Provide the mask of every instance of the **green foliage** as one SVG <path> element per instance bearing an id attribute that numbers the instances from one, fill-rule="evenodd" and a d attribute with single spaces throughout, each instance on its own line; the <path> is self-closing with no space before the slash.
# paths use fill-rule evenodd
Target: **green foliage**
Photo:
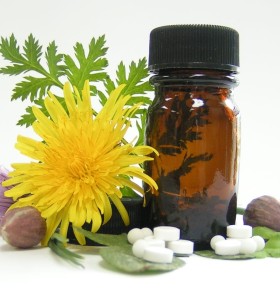
<path id="1" fill-rule="evenodd" d="M 127 84 L 122 93 L 125 95 L 131 95 L 131 99 L 128 105 L 132 105 L 136 103 L 142 103 L 142 107 L 136 112 L 134 117 L 137 119 L 137 128 L 139 131 L 139 139 L 137 143 L 143 142 L 143 132 L 144 128 L 142 114 L 143 112 L 151 102 L 146 93 L 152 90 L 152 87 L 147 79 L 148 75 L 148 71 L 146 58 L 141 59 L 136 63 L 132 61 L 127 69 L 122 61 L 116 69 L 116 78 L 112 79 L 105 69 L 108 65 L 108 61 L 106 55 L 108 49 L 105 45 L 105 37 L 104 35 L 96 39 L 92 38 L 88 46 L 87 52 L 82 44 L 77 42 L 74 47 L 74 56 L 64 53 L 58 53 L 57 46 L 55 41 L 50 42 L 44 53 L 43 47 L 31 33 L 20 48 L 14 34 L 8 38 L 1 38 L 0 47 L 0 53 L 4 59 L 9 63 L 5 66 L 0 68 L 0 74 L 14 76 L 23 75 L 22 80 L 16 84 L 11 96 L 11 100 L 19 100 L 23 101 L 27 100 L 43 109 L 44 113 L 49 115 L 43 104 L 43 100 L 50 91 L 58 97 L 63 105 L 63 98 L 59 98 L 55 91 L 63 89 L 64 81 L 68 81 L 80 91 L 82 90 L 85 80 L 89 80 L 92 94 L 98 96 L 101 104 L 104 105 L 111 91 L 119 84 Z M 27 105 L 26 112 L 18 122 L 18 125 L 30 126 L 35 120 L 31 107 Z"/>
<path id="2" fill-rule="evenodd" d="M 0 52 L 4 59 L 10 61 L 10 65 L 0 68 L 0 74 L 11 75 L 9 76 L 30 73 L 39 75 L 39 77 L 31 76 L 24 76 L 22 81 L 16 84 L 11 97 L 11 100 L 15 100 L 19 99 L 23 101 L 29 99 L 32 103 L 37 99 L 42 99 L 53 85 L 62 89 L 63 85 L 59 80 L 59 77 L 63 75 L 64 68 L 62 62 L 63 55 L 57 53 L 56 46 L 54 42 L 49 45 L 46 51 L 46 59 L 48 64 L 49 70 L 46 70 L 41 64 L 42 50 L 42 46 L 40 46 L 38 42 L 31 33 L 25 42 L 21 52 L 21 50 L 13 34 L 9 39 L 1 37 Z M 25 123 L 24 119 L 21 123 Z"/>
<path id="3" fill-rule="evenodd" d="M 58 233 L 54 233 L 50 240 L 49 239 L 48 245 L 51 250 L 60 257 L 64 259 L 69 262 L 82 267 L 84 266 L 78 261 L 84 258 L 82 256 L 71 251 L 65 246 L 68 241 L 67 239 L 62 236 Z"/>
<path id="4" fill-rule="evenodd" d="M 64 55 L 65 69 L 65 74 L 70 82 L 81 92 L 85 81 L 88 80 L 92 83 L 105 80 L 107 75 L 106 72 L 102 72 L 108 64 L 108 60 L 104 57 L 108 49 L 104 47 L 105 43 L 105 36 L 101 36 L 96 41 L 93 37 L 90 43 L 87 56 L 82 44 L 77 42 L 74 48 L 76 61 L 68 55 Z M 96 92 L 95 86 L 91 85 L 91 90 Z"/>

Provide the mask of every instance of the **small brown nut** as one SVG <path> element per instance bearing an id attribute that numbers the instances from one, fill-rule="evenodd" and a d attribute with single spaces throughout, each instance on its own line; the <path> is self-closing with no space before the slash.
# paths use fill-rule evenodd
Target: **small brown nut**
<path id="1" fill-rule="evenodd" d="M 246 208 L 243 216 L 243 220 L 245 225 L 249 225 L 253 227 L 260 226 L 264 226 L 272 229 L 276 231 L 280 231 L 280 200 L 268 195 L 264 195 L 254 199 L 248 204 Z"/>
<path id="2" fill-rule="evenodd" d="M 35 246 L 39 244 L 44 237 L 46 233 L 46 221 L 41 216 L 40 212 L 35 208 L 31 206 L 24 207 L 16 208 L 10 210 L 6 212 L 1 221 L 1 230 L 2 236 L 5 241 L 12 246 L 19 248 L 30 248 Z"/>

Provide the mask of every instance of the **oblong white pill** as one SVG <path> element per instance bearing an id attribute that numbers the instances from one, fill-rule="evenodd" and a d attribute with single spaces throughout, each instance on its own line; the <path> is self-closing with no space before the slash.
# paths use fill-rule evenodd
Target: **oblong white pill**
<path id="1" fill-rule="evenodd" d="M 181 239 L 181 240 L 167 242 L 167 248 L 172 250 L 174 253 L 174 254 L 179 256 L 182 255 L 189 255 L 193 254 L 194 247 L 194 243 L 192 241 L 186 240 Z"/>
<path id="2" fill-rule="evenodd" d="M 144 238 L 149 236 L 153 236 L 153 232 L 150 228 L 146 227 L 145 227 L 141 229 L 143 237 L 141 238 Z"/>
<path id="3" fill-rule="evenodd" d="M 241 242 L 237 240 L 231 239 L 233 240 L 223 240 L 216 242 L 215 247 L 215 253 L 218 255 L 235 255 L 239 254 L 241 245 Z"/>
<path id="4" fill-rule="evenodd" d="M 241 254 L 253 254 L 257 249 L 257 244 L 255 240 L 251 238 L 247 238 L 245 239 L 240 239 L 239 241 L 241 242 L 240 253 Z"/>
<path id="5" fill-rule="evenodd" d="M 149 262 L 160 263 L 171 263 L 173 259 L 173 251 L 170 249 L 159 247 L 154 246 L 150 246 L 145 248 L 143 256 L 143 259 L 149 261 Z"/>
<path id="6" fill-rule="evenodd" d="M 264 249 L 265 245 L 265 240 L 260 236 L 253 236 L 252 239 L 256 242 L 257 246 L 257 250 L 255 251 L 260 251 Z"/>
<path id="7" fill-rule="evenodd" d="M 143 234 L 140 228 L 134 228 L 130 230 L 127 235 L 127 239 L 130 244 L 134 244 L 137 240 L 142 239 L 143 235 Z"/>
<path id="8" fill-rule="evenodd" d="M 154 233 L 154 237 L 157 239 L 161 239 L 165 241 L 172 241 L 179 240 L 180 238 L 180 229 L 176 227 L 170 226 L 157 226 L 159 227 L 155 227 L 153 231 Z"/>
<path id="9" fill-rule="evenodd" d="M 210 242 L 210 245 L 213 250 L 215 250 L 215 245 L 218 241 L 225 240 L 225 238 L 221 235 L 217 235 L 213 237 Z"/>
<path id="10" fill-rule="evenodd" d="M 231 225 L 227 226 L 227 236 L 233 238 L 251 238 L 252 236 L 252 226 L 248 225 Z"/>

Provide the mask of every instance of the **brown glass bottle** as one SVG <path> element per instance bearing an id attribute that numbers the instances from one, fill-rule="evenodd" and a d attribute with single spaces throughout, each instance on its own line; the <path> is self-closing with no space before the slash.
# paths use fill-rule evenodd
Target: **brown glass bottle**
<path id="1" fill-rule="evenodd" d="M 233 90 L 237 83 L 236 79 L 238 62 L 230 63 L 223 57 L 224 61 L 214 62 L 204 53 L 202 58 L 193 64 L 193 56 L 186 61 L 182 61 L 182 57 L 176 57 L 170 62 L 165 59 L 163 64 L 161 55 L 150 58 L 151 69 L 155 75 L 150 79 L 155 88 L 155 98 L 147 114 L 146 143 L 158 150 L 160 156 L 155 156 L 153 161 L 146 164 L 146 171 L 157 183 L 159 187 L 155 194 L 147 193 L 147 199 L 151 207 L 151 220 L 152 226 L 165 225 L 175 226 L 181 229 L 181 237 L 195 242 L 195 249 L 207 249 L 212 237 L 217 234 L 225 235 L 227 225 L 235 223 L 236 213 L 240 136 L 239 111 L 233 100 Z M 174 39 L 174 32 L 182 36 L 181 41 L 185 44 L 191 39 L 185 35 L 192 35 L 194 30 L 197 36 L 197 31 L 205 31 L 198 42 L 193 42 L 192 47 L 206 43 L 205 35 L 215 36 L 228 31 L 234 36 L 236 44 L 236 33 L 226 27 L 210 26 L 179 25 L 161 28 L 157 30 L 169 31 L 173 33 L 163 35 L 165 40 Z M 222 47 L 224 37 L 215 45 Z M 208 44 L 204 51 L 210 51 Z M 172 48 L 171 54 L 175 52 Z"/>

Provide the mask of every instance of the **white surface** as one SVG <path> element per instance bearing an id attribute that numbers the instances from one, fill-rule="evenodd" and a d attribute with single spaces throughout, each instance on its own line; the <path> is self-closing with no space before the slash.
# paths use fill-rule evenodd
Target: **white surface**
<path id="1" fill-rule="evenodd" d="M 21 251 L 13 249 L 0 241 L 0 277 L 1 289 L 16 298 L 25 299 L 69 299 L 123 299 L 174 299 L 174 291 L 184 299 L 211 299 L 220 300 L 247 299 L 272 299 L 277 299 L 279 292 L 279 275 L 280 260 L 271 258 L 239 261 L 214 260 L 193 255 L 187 258 L 183 258 L 186 262 L 185 267 L 167 273 L 144 275 L 131 275 L 117 272 L 104 263 L 96 251 L 84 250 L 83 254 L 85 258 L 83 269 L 70 265 L 56 256 L 47 248 Z M 214 293 L 218 288 L 222 294 Z M 275 298 L 267 298 L 272 294 Z"/>
<path id="2" fill-rule="evenodd" d="M 121 60 L 128 63 L 148 55 L 148 41 L 150 31 L 155 27 L 168 24 L 203 23 L 223 25 L 232 27 L 239 31 L 241 64 L 240 85 L 236 90 L 236 99 L 242 114 L 242 133 L 239 205 L 244 205 L 255 197 L 265 194 L 280 197 L 279 180 L 280 159 L 279 109 L 280 101 L 279 91 L 280 47 L 280 0 L 238 0 L 234 1 L 220 0 L 175 0 L 171 1 L 161 0 L 114 0 L 110 1 L 92 0 L 0 0 L 0 36 L 7 37 L 13 32 L 21 44 L 31 32 L 46 46 L 50 41 L 55 40 L 59 46 L 59 50 L 72 53 L 72 46 L 78 41 L 88 45 L 91 38 L 105 34 L 109 49 L 108 56 L 112 73 Z M 206 259 L 195 256 L 188 258 L 186 266 L 179 270 L 166 274 L 143 276 L 135 276 L 118 273 L 104 266 L 99 255 L 86 255 L 85 269 L 79 269 L 62 262 L 47 249 L 16 251 L 1 243 L 0 250 L 0 284 L 2 293 L 23 299 L 99 299 L 96 297 L 124 299 L 142 299 L 173 299 L 175 290 L 184 298 L 211 299 L 211 295 L 215 295 L 215 299 L 245 299 L 245 295 L 249 295 L 251 299 L 267 299 L 268 295 L 279 295 L 279 275 L 280 260 L 272 259 L 241 261 L 227 261 Z M 27 161 L 13 148 L 18 134 L 33 136 L 32 131 L 15 125 L 28 103 L 11 102 L 10 97 L 15 84 L 20 78 L 0 76 L 0 163 L 8 167 L 13 162 Z M 214 292 L 218 288 L 222 291 L 220 295 Z M 133 295 L 127 288 L 134 290 Z"/>

